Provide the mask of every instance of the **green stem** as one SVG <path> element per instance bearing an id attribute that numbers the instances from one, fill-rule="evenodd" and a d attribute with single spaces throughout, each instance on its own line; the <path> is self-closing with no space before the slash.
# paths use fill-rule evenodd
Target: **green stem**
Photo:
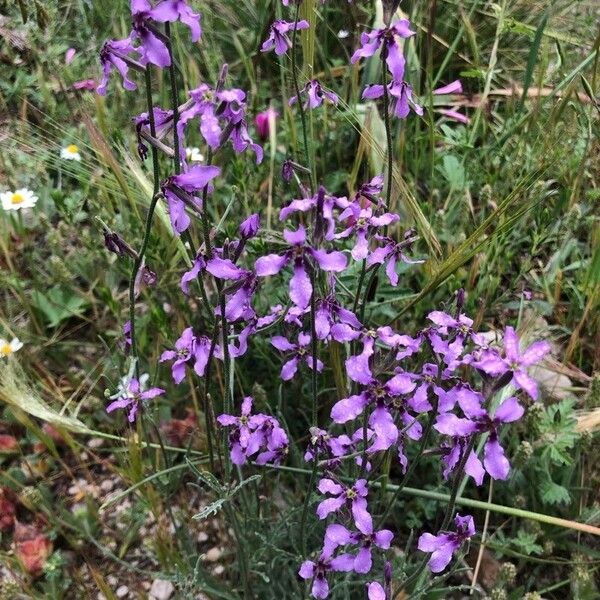
<path id="1" fill-rule="evenodd" d="M 135 369 L 136 377 L 139 378 L 139 366 L 137 340 L 135 329 L 135 282 L 140 268 L 144 260 L 144 256 L 148 246 L 152 224 L 153 217 L 156 205 L 160 197 L 159 189 L 160 183 L 160 177 L 158 153 L 157 148 L 152 146 L 151 150 L 152 154 L 153 172 L 153 194 L 146 219 L 144 236 L 141 247 L 134 263 L 129 285 L 129 293 L 130 331 L 132 354 L 135 361 Z M 156 137 L 156 130 L 153 110 L 152 93 L 152 85 L 150 67 L 147 65 L 145 73 L 146 98 L 147 102 L 151 137 Z"/>
<path id="2" fill-rule="evenodd" d="M 296 65 L 296 53 L 297 27 L 299 16 L 300 2 L 296 2 L 296 8 L 294 22 L 295 24 L 292 36 L 291 61 L 291 67 L 293 83 L 300 115 L 303 138 L 306 166 L 310 171 L 311 193 L 315 188 L 315 181 L 313 169 L 311 166 L 310 154 L 308 140 L 305 111 L 300 94 L 300 90 Z"/>
<path id="3" fill-rule="evenodd" d="M 386 134 L 387 158 L 387 181 L 385 198 L 386 196 L 386 208 L 390 211 L 390 204 L 392 183 L 393 165 L 393 154 L 392 137 L 390 119 L 390 109 L 389 94 L 387 86 L 387 76 L 386 51 L 381 54 L 382 64 L 383 101 L 384 107 L 384 122 Z"/>
<path id="4" fill-rule="evenodd" d="M 417 466 L 425 448 L 434 422 L 437 411 L 437 403 L 433 408 L 430 414 L 424 431 L 423 432 L 417 456 L 412 460 L 405 474 L 396 489 L 393 496 L 379 520 L 376 528 L 379 529 L 385 521 L 409 479 Z"/>

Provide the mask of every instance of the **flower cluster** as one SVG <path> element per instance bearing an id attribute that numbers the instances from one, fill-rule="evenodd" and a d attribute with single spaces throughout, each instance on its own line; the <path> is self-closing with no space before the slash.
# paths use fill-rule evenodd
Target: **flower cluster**
<path id="1" fill-rule="evenodd" d="M 251 413 L 253 401 L 252 397 L 245 397 L 242 403 L 240 417 L 226 414 L 221 415 L 216 419 L 220 425 L 231 428 L 229 435 L 229 444 L 232 462 L 237 465 L 242 465 L 256 455 L 255 462 L 259 465 L 270 463 L 278 464 L 286 456 L 288 448 L 288 439 L 286 433 L 275 418 L 261 413 L 253 415 Z"/>
<path id="2" fill-rule="evenodd" d="M 159 362 L 169 362 L 174 383 L 180 385 L 188 373 L 207 379 L 212 359 L 223 361 L 227 387 L 232 359 L 245 355 L 255 336 L 274 330 L 269 343 L 284 356 L 279 377 L 286 383 L 306 368 L 313 385 L 313 420 L 304 460 L 321 472 L 317 486 L 321 499 L 315 511 L 319 519 L 328 522 L 319 554 L 301 564 L 299 576 L 310 581 L 314 598 L 327 598 L 332 573 L 347 572 L 370 575 L 391 545 L 394 533 L 378 525 L 377 506 L 369 501 L 372 481 L 385 451 L 393 458 L 392 468 L 407 474 L 410 454 L 405 449 L 412 442 L 435 444 L 443 478 L 470 476 L 480 486 L 486 474 L 499 481 L 508 478 L 510 466 L 501 443 L 502 427 L 521 418 L 524 412 L 516 393 L 537 399 L 537 386 L 526 371 L 550 351 L 547 342 L 537 342 L 522 352 L 514 329 L 507 327 L 502 349 L 474 329 L 473 320 L 463 313 L 463 294 L 457 296 L 456 310 L 431 312 L 423 330 L 406 333 L 387 325 L 374 327 L 364 319 L 368 289 L 362 290 L 363 280 L 388 285 L 375 279 L 381 269 L 392 288 L 399 285 L 398 263 L 419 264 L 411 254 L 418 237 L 413 228 L 400 228 L 401 216 L 391 211 L 390 197 L 383 197 L 383 175 L 376 176 L 347 197 L 335 194 L 315 182 L 310 167 L 287 159 L 281 170 L 286 182 L 295 177 L 299 193 L 280 206 L 279 219 L 285 226 L 281 237 L 270 232 L 254 247 L 269 250 L 254 260 L 246 250 L 250 240 L 261 233 L 258 213 L 240 223 L 238 239 L 221 239 L 209 224 L 206 202 L 226 167 L 210 164 L 229 141 L 237 154 L 250 149 L 260 163 L 263 149 L 248 135 L 246 92 L 226 87 L 227 67 L 214 86 L 204 83 L 189 92 L 189 100 L 180 110 L 152 107 L 135 118 L 140 158 L 147 156 L 146 142 L 165 150 L 160 139 L 173 130 L 180 147 L 165 148 L 180 168 L 159 183 L 176 236 L 189 231 L 193 215 L 203 218 L 203 242 L 180 279 L 181 292 L 189 297 L 197 284 L 213 333 L 203 320 L 185 328 L 172 349 L 164 350 Z M 162 68 L 172 63 L 169 40 L 156 24 L 180 21 L 190 28 L 193 41 L 200 37 L 200 19 L 183 0 L 164 0 L 154 6 L 147 0 L 132 0 L 133 30 L 127 39 L 106 42 L 101 54 L 105 77 L 97 91 L 104 94 L 111 69 L 121 72 L 125 89 L 135 88 L 128 69 L 144 70 L 151 64 Z M 235 464 L 277 465 L 288 455 L 288 436 L 278 420 L 266 414 L 252 414 L 252 397 L 244 397 L 240 416 L 228 414 L 232 395 L 226 387 L 223 412 L 215 420 L 229 432 L 229 459 Z M 390 24 L 392 11 L 385 27 L 364 34 L 351 62 L 380 53 L 392 80 L 366 87 L 364 98 L 377 98 L 388 93 L 394 100 L 393 112 L 400 118 L 422 113 L 404 76 L 403 41 L 415 35 L 406 19 Z M 475 533 L 472 516 L 455 516 L 456 531 L 421 535 L 418 548 L 432 554 L 429 565 L 433 573 L 443 570 L 456 550 Z M 292 46 L 297 31 L 310 27 L 306 21 L 275 21 L 261 49 L 284 56 Z M 344 390 L 331 406 L 328 426 L 318 423 L 317 378 L 330 367 L 336 367 L 336 388 Z M 338 96 L 312 78 L 288 102 L 300 112 L 338 101 Z M 129 421 L 133 421 L 143 401 L 164 393 L 158 387 L 142 392 L 139 380 L 131 379 L 127 389 L 106 409 L 127 408 Z M 186 151 L 185 138 L 194 122 L 206 147 L 206 165 Z M 266 312 L 258 292 L 268 279 L 278 277 L 281 300 Z M 265 140 L 274 125 L 278 113 L 272 108 L 256 116 L 257 134 Z M 386 566 L 384 582 L 370 581 L 367 588 L 370 600 L 388 598 L 391 574 Z M 354 298 L 339 276 L 350 269 L 360 274 Z M 344 466 L 353 459 L 358 477 L 348 479 Z M 459 90 L 456 82 L 432 93 L 449 94 Z M 511 392 L 498 401 L 498 392 L 511 385 Z M 326 363 L 325 357 L 341 357 L 335 365 Z M 476 451 L 475 441 L 482 440 L 482 457 Z M 207 287 L 218 300 L 211 304 Z M 135 322 L 131 321 L 129 332 L 133 339 Z M 448 526 L 454 507 L 442 526 Z"/>

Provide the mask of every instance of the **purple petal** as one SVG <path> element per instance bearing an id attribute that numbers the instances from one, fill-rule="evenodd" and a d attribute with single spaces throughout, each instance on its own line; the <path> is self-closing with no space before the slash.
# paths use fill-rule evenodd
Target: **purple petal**
<path id="1" fill-rule="evenodd" d="M 303 309 L 308 306 L 313 289 L 310 279 L 301 260 L 294 265 L 294 273 L 289 284 L 289 295 L 294 304 Z"/>
<path id="2" fill-rule="evenodd" d="M 295 350 L 296 346 L 290 342 L 288 339 L 283 336 L 274 336 L 271 340 L 271 344 L 276 348 L 282 352 Z"/>
<path id="3" fill-rule="evenodd" d="M 336 251 L 327 252 L 324 250 L 311 250 L 311 254 L 316 261 L 323 270 L 328 271 L 341 272 L 347 267 L 347 258 L 342 252 Z"/>
<path id="4" fill-rule="evenodd" d="M 512 363 L 513 362 L 520 363 L 519 348 L 519 340 L 514 329 L 510 326 L 507 326 L 504 337 L 504 346 L 507 360 Z"/>
<path id="5" fill-rule="evenodd" d="M 386 600 L 386 595 L 385 591 L 383 587 L 380 583 L 376 582 L 371 582 L 367 584 L 368 600 Z"/>
<path id="6" fill-rule="evenodd" d="M 504 451 L 502 447 L 494 436 L 491 436 L 485 445 L 484 450 L 484 467 L 493 479 L 500 480 L 505 480 L 508 476 L 510 469 L 510 464 L 504 453 Z"/>
<path id="7" fill-rule="evenodd" d="M 214 276 L 220 279 L 231 280 L 237 280 L 246 275 L 246 272 L 238 267 L 230 260 L 217 257 L 214 257 L 208 261 L 205 269 Z"/>
<path id="8" fill-rule="evenodd" d="M 295 357 L 285 363 L 282 367 L 280 376 L 284 381 L 288 381 L 292 379 L 297 372 L 298 364 L 298 359 L 299 358 Z"/>
<path id="9" fill-rule="evenodd" d="M 288 263 L 289 259 L 287 253 L 281 256 L 276 254 L 271 254 L 258 258 L 255 264 L 255 271 L 258 276 L 265 276 L 274 275 L 280 272 L 283 267 Z"/>
<path id="10" fill-rule="evenodd" d="M 503 402 L 496 410 L 494 416 L 494 420 L 505 423 L 517 421 L 524 415 L 524 409 L 515 397 L 510 397 Z"/>
<path id="11" fill-rule="evenodd" d="M 325 519 L 330 513 L 335 512 L 341 508 L 344 504 L 345 500 L 343 496 L 340 497 L 328 498 L 319 503 L 317 507 L 316 512 L 320 519 Z"/>
<path id="12" fill-rule="evenodd" d="M 530 366 L 535 364 L 541 361 L 544 357 L 547 354 L 551 351 L 551 347 L 549 343 L 545 341 L 536 342 L 531 345 L 526 349 L 521 358 L 521 364 L 525 366 Z"/>
<path id="13" fill-rule="evenodd" d="M 331 479 L 327 478 L 323 478 L 319 481 L 318 488 L 319 492 L 323 494 L 327 494 L 328 493 L 334 495 L 340 495 L 344 490 L 343 486 L 336 483 Z"/>
<path id="14" fill-rule="evenodd" d="M 354 395 L 341 400 L 334 404 L 331 411 L 331 418 L 337 423 L 344 423 L 355 418 L 363 412 L 369 401 L 367 395 L 363 393 L 364 394 Z"/>
<path id="15" fill-rule="evenodd" d="M 356 527 L 365 535 L 369 535 L 373 533 L 373 524 L 371 515 L 367 512 L 367 500 L 363 497 L 358 497 L 353 500 L 352 505 L 352 513 Z"/>
<path id="16" fill-rule="evenodd" d="M 370 547 L 362 547 L 356 556 L 354 561 L 353 568 L 356 573 L 364 574 L 368 573 L 371 569 L 372 565 L 372 556 Z"/>

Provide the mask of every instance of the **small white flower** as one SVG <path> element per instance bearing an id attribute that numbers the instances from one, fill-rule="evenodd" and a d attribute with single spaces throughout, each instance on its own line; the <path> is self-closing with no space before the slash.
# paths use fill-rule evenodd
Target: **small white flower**
<path id="1" fill-rule="evenodd" d="M 12 210 L 18 210 L 24 208 L 32 208 L 37 202 L 38 198 L 32 191 L 25 188 L 21 188 L 13 192 L 6 192 L 0 193 L 0 199 L 3 209 L 7 211 Z"/>
<path id="2" fill-rule="evenodd" d="M 186 147 L 186 160 L 193 162 L 200 162 L 204 161 L 204 157 L 200 152 L 199 148 L 195 147 Z"/>
<path id="3" fill-rule="evenodd" d="M 345 30 L 340 30 L 337 35 L 340 39 L 344 39 L 348 37 L 349 35 L 349 31 Z"/>
<path id="4" fill-rule="evenodd" d="M 61 149 L 60 155 L 62 159 L 80 161 L 81 159 L 78 146 L 74 144 L 71 144 Z"/>
<path id="5" fill-rule="evenodd" d="M 0 357 L 6 357 L 12 354 L 17 351 L 23 347 L 23 343 L 17 338 L 13 338 L 11 342 L 0 338 Z"/>

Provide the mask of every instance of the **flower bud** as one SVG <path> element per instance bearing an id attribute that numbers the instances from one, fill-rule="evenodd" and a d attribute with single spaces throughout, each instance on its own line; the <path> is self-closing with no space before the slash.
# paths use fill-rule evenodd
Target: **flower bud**
<path id="1" fill-rule="evenodd" d="M 385 24 L 389 27 L 394 14 L 400 4 L 400 0 L 383 0 L 382 5 L 383 3 L 383 19 Z"/>
<path id="2" fill-rule="evenodd" d="M 240 235 L 245 239 L 249 239 L 255 237 L 260 227 L 260 218 L 258 214 L 254 213 L 241 223 L 239 229 Z"/>

